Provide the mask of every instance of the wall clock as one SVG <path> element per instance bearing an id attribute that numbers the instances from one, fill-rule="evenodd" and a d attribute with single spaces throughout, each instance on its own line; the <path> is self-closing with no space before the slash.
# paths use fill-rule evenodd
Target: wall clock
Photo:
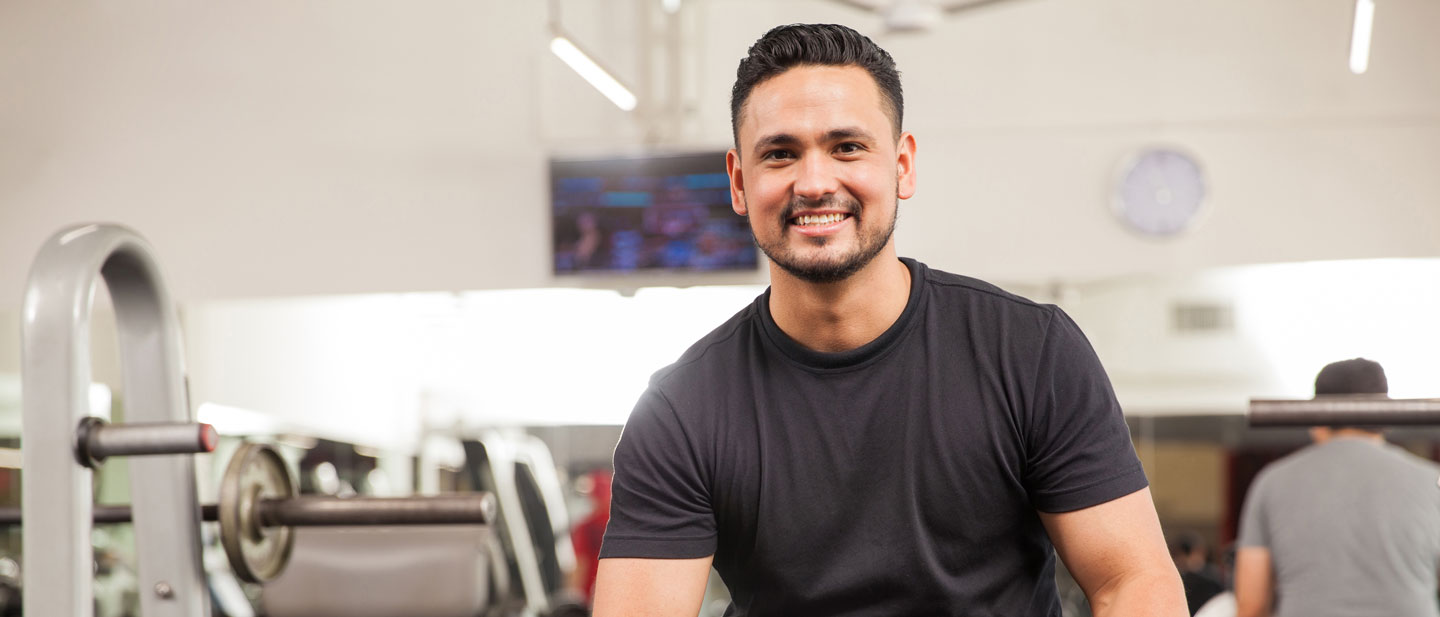
<path id="1" fill-rule="evenodd" d="M 1127 228 L 1143 235 L 1155 237 L 1171 237 L 1192 228 L 1203 209 L 1206 199 L 1206 185 L 1202 168 L 1192 156 L 1177 149 L 1156 147 L 1144 149 L 1132 156 L 1123 167 L 1112 198 L 1114 211 Z"/>

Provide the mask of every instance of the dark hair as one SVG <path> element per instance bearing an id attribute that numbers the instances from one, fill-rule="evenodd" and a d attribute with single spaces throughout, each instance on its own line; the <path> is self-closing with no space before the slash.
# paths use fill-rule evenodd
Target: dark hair
<path id="1" fill-rule="evenodd" d="M 1327 364 L 1317 375 L 1315 381 L 1315 396 L 1335 395 L 1388 394 L 1388 383 L 1383 367 L 1377 362 L 1362 358 L 1356 358 Z"/>
<path id="2" fill-rule="evenodd" d="M 903 96 L 899 73 L 891 56 L 867 37 L 846 26 L 830 24 L 792 24 L 773 28 L 750 47 L 745 58 L 740 62 L 732 91 L 731 108 L 732 131 L 737 146 L 740 114 L 753 89 L 762 82 L 797 66 L 856 66 L 866 70 L 878 85 L 896 138 L 901 130 L 903 115 Z"/>

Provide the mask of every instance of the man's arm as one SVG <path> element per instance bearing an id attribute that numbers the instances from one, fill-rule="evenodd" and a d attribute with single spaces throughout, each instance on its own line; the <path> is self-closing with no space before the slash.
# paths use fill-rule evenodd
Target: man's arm
<path id="1" fill-rule="evenodd" d="M 1066 513 L 1039 513 L 1041 518 L 1062 560 L 1086 594 L 1096 617 L 1187 616 L 1188 611 L 1179 574 L 1169 556 L 1150 494 L 1147 488 L 1102 504 Z"/>
<path id="2" fill-rule="evenodd" d="M 592 617 L 693 617 L 699 615 L 713 556 L 694 559 L 656 559 L 610 558 L 600 560 L 594 598 Z"/>
<path id="3" fill-rule="evenodd" d="M 1236 617 L 1268 617 L 1271 613 L 1273 598 L 1273 576 L 1271 554 L 1267 548 L 1251 546 L 1246 546 L 1238 549 L 1236 553 L 1234 582 L 1236 601 Z"/>

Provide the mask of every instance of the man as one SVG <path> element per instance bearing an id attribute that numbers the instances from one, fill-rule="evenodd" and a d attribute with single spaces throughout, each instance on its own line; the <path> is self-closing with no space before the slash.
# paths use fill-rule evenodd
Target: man
<path id="1" fill-rule="evenodd" d="M 771 288 L 655 376 L 628 421 L 616 450 L 611 519 L 602 550 L 594 613 L 598 617 L 695 616 L 712 562 L 734 598 L 727 615 L 1061 615 L 1053 579 L 1056 549 L 1100 615 L 1187 615 L 1177 572 L 1170 562 L 1145 479 L 1108 381 L 1082 333 L 1058 308 L 1031 303 L 985 283 L 898 258 L 892 237 L 899 202 L 916 191 L 916 139 L 901 129 L 903 105 L 898 74 L 888 53 L 851 29 L 827 24 L 776 27 L 755 44 L 740 65 L 731 103 L 735 146 L 727 155 L 734 211 L 748 218 L 756 243 L 770 259 Z"/>
<path id="2" fill-rule="evenodd" d="M 1382 433 L 1375 427 L 1312 427 L 1313 444 L 1263 469 L 1250 488 L 1243 510 L 1236 559 L 1235 588 L 1238 617 L 1289 616 L 1322 617 L 1337 616 L 1440 617 L 1437 607 L 1437 564 L 1440 560 L 1440 466 L 1385 443 Z M 1384 397 L 1389 385 L 1382 367 L 1374 361 L 1358 358 L 1326 365 L 1315 378 L 1315 397 L 1368 395 Z"/>

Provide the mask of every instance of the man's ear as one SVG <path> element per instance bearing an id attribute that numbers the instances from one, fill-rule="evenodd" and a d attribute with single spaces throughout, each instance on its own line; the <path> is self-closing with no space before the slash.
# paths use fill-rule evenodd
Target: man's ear
<path id="1" fill-rule="evenodd" d="M 729 177 L 729 185 L 732 202 L 732 208 L 738 215 L 747 216 L 747 210 L 744 197 L 744 183 L 740 163 L 740 156 L 737 150 L 733 148 L 726 153 L 726 166 Z"/>
<path id="2" fill-rule="evenodd" d="M 908 199 L 915 193 L 917 176 L 916 165 L 916 156 L 917 146 L 913 133 L 903 132 L 897 145 L 897 198 L 902 199 Z"/>

